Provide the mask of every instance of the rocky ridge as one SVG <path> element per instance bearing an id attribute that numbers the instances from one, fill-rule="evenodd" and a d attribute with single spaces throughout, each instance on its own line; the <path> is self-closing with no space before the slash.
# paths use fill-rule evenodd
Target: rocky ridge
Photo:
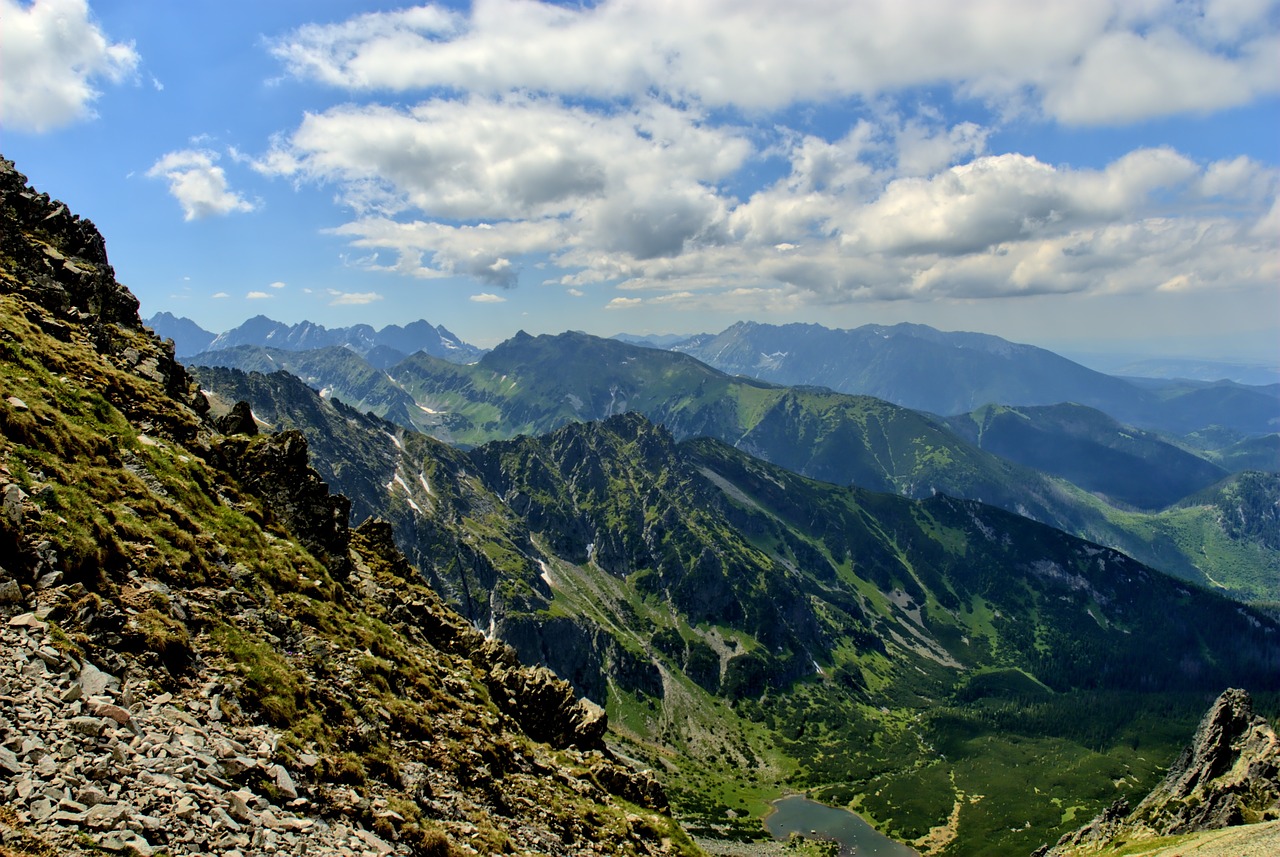
<path id="1" fill-rule="evenodd" d="M 1258 824 L 1280 820 L 1280 738 L 1270 723 L 1254 712 L 1250 694 L 1235 687 L 1224 692 L 1207 712 L 1190 744 L 1172 766 L 1164 780 L 1132 810 L 1126 802 L 1119 801 L 1077 832 L 1064 836 L 1054 847 L 1041 849 L 1037 854 L 1048 857 L 1105 853 L 1121 844 L 1206 831 L 1214 831 L 1246 825 L 1258 825 L 1257 834 L 1275 845 L 1275 825 Z M 1232 841 L 1248 843 L 1248 837 Z"/>
<path id="2" fill-rule="evenodd" d="M 528 668 L 444 606 L 394 546 L 384 523 L 348 530 L 345 506 L 307 465 L 306 443 L 297 435 L 226 435 L 207 417 L 207 403 L 167 346 L 141 326 L 134 297 L 116 282 L 96 228 L 30 187 L 10 162 L 0 160 L 0 628 L 0 854 L 262 853 L 447 855 L 472 853 L 611 854 L 696 853 L 665 811 L 665 796 L 650 776 L 629 769 L 604 750 L 604 714 L 547 671 Z"/>

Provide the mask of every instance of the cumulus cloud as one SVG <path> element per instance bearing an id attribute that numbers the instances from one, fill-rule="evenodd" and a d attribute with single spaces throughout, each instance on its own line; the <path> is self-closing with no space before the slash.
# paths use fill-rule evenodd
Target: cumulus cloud
<path id="1" fill-rule="evenodd" d="M 219 291 L 210 296 L 215 299 L 226 299 L 230 297 L 229 293 L 223 291 Z"/>
<path id="2" fill-rule="evenodd" d="M 669 93 L 674 100 L 758 110 L 779 108 L 795 102 L 877 94 L 919 86 L 950 85 L 987 98 L 1031 98 L 1050 114 L 1068 122 L 1111 122 L 1227 106 L 1280 89 L 1275 67 L 1277 20 L 1268 2 L 1079 0 L 1029 3 L 1019 0 L 937 3 L 930 0 L 810 0 L 792 5 L 780 16 L 775 0 L 713 0 L 647 3 L 613 0 L 576 8 L 526 0 L 477 0 L 468 16 L 432 4 L 401 12 L 366 14 L 336 25 L 304 27 L 274 42 L 272 49 L 292 74 L 355 90 L 421 90 L 439 87 L 492 94 L 521 90 L 600 98 L 634 98 L 653 91 Z"/>
<path id="3" fill-rule="evenodd" d="M 168 180 L 170 193 L 179 201 L 184 213 L 184 219 L 189 221 L 211 216 L 221 216 L 237 212 L 247 212 L 255 210 L 255 205 L 230 189 L 224 170 L 215 164 L 219 158 L 218 153 L 205 149 L 187 149 L 168 153 L 158 160 L 147 173 L 148 177 Z"/>
<path id="4" fill-rule="evenodd" d="M 1070 292 L 1184 291 L 1263 286 L 1276 274 L 1277 171 L 1242 157 L 1204 164 L 1168 148 L 1139 148 L 1095 168 L 1070 167 L 1018 153 L 989 151 L 1005 116 L 1075 124 L 1114 124 L 1234 106 L 1280 90 L 1280 14 L 1275 0 L 1078 0 L 1068 3 L 807 0 L 779 16 L 774 0 L 720 0 L 659 4 L 614 0 L 574 7 L 524 0 L 479 0 L 465 13 L 429 5 L 299 29 L 271 45 L 290 73 L 349 90 L 363 100 L 310 113 L 251 164 L 262 174 L 330 187 L 354 215 L 332 231 L 363 251 L 361 266 L 426 279 L 465 278 L 486 289 L 470 299 L 488 301 L 533 275 L 576 296 L 595 283 L 624 291 L 607 306 L 785 312 L 806 304 L 874 300 L 974 299 Z M 847 130 L 818 130 L 783 107 L 859 104 Z M 982 101 L 993 124 L 947 118 L 924 94 L 939 87 L 948 110 L 969 96 Z M 387 91 L 403 94 L 393 106 L 368 101 Z"/>
<path id="5" fill-rule="evenodd" d="M 269 299 L 274 296 L 266 292 L 254 290 L 247 293 L 245 297 L 250 300 L 258 300 Z"/>
<path id="6" fill-rule="evenodd" d="M 140 58 L 131 43 L 112 42 L 93 20 L 85 0 L 36 0 L 28 6 L 11 0 L 0 0 L 0 121 L 6 128 L 46 132 L 94 115 L 92 104 L 101 94 L 96 85 L 103 82 L 118 83 L 133 76 Z"/>
<path id="7" fill-rule="evenodd" d="M 684 194 L 700 183 L 731 175 L 751 152 L 750 143 L 732 128 L 710 127 L 696 113 L 652 102 L 607 116 L 551 100 L 512 96 L 508 98 L 433 99 L 406 110 L 378 105 L 346 105 L 306 116 L 300 126 L 257 164 L 265 174 L 342 183 L 345 202 L 362 211 L 393 214 L 412 207 L 443 217 L 462 219 L 560 216 L 615 189 L 632 188 L 656 195 L 664 185 Z"/>
<path id="8" fill-rule="evenodd" d="M 491 293 L 480 293 L 469 296 L 469 300 L 478 303 L 501 303 L 506 302 L 507 298 Z"/>

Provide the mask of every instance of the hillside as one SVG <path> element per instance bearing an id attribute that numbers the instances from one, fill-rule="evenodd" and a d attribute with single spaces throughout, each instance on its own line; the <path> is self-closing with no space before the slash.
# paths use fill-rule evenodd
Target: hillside
<path id="1" fill-rule="evenodd" d="M 225 421 L 221 432 L 206 416 L 206 402 L 166 346 L 141 325 L 134 296 L 117 283 L 94 225 L 28 187 L 9 161 L 0 161 L 0 475 L 5 510 L 0 519 L 0 624 L 5 656 L 0 669 L 0 765 L 6 776 L 0 822 L 6 854 L 260 853 L 448 855 L 516 851 L 556 854 L 697 853 L 665 811 L 666 799 L 652 779 L 621 764 L 603 745 L 606 719 L 548 671 L 521 667 L 510 649 L 491 642 L 439 601 L 395 547 L 386 524 L 348 528 L 348 501 L 330 491 L 307 465 L 307 446 L 300 434 L 255 435 L 251 420 Z"/>
<path id="2" fill-rule="evenodd" d="M 1020 464 L 1063 478 L 1118 505 L 1153 510 L 1164 508 L 1227 477 L 1227 470 L 1169 443 L 1154 434 L 1123 425 L 1099 411 L 1081 405 L 1061 404 L 1048 406 L 1015 408 L 991 404 L 968 414 L 946 420 L 949 427 L 980 448 Z"/>

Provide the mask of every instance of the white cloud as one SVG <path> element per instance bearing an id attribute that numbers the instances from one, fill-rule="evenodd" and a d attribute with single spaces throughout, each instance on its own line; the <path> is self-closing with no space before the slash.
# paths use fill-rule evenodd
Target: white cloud
<path id="1" fill-rule="evenodd" d="M 490 293 L 473 294 L 469 298 L 470 301 L 480 303 L 501 303 L 506 302 L 506 298 Z"/>
<path id="2" fill-rule="evenodd" d="M 948 118 L 921 93 L 944 87 L 943 104 L 975 96 L 1004 117 L 1032 112 L 1063 123 L 1119 123 L 1236 105 L 1280 89 L 1277 3 L 1258 0 L 1078 0 L 1070 3 L 807 0 L 779 15 L 773 0 L 707 0 L 697 3 L 610 1 L 575 8 L 528 0 L 479 0 L 465 14 L 434 6 L 364 15 L 338 25 L 306 27 L 273 44 L 290 72 L 365 94 L 385 90 L 406 93 L 396 106 L 357 102 L 309 114 L 252 165 L 263 174 L 332 187 L 354 217 L 331 231 L 366 253 L 356 264 L 425 279 L 467 278 L 486 289 L 478 297 L 516 286 L 530 268 L 576 297 L 587 284 L 610 284 L 628 293 L 608 308 L 646 307 L 789 312 L 804 304 L 875 300 L 971 299 L 1067 292 L 1101 293 L 1262 287 L 1276 271 L 1277 172 L 1245 158 L 1205 164 L 1166 148 L 1137 149 L 1093 170 L 988 149 L 1005 128 Z M 811 101 L 822 112 L 836 100 L 857 102 L 860 116 L 845 133 L 805 132 L 805 120 L 770 111 Z M 785 173 L 761 188 L 755 176 L 778 174 Z"/>
<path id="3" fill-rule="evenodd" d="M 276 281 L 269 284 L 269 287 L 275 289 L 282 289 L 286 288 L 286 283 L 280 281 Z"/>
<path id="4" fill-rule="evenodd" d="M 140 59 L 132 44 L 112 43 L 92 19 L 86 0 L 39 0 L 27 6 L 10 0 L 0 0 L 0 123 L 12 130 L 49 131 L 95 115 L 91 105 L 101 94 L 96 87 L 100 82 L 118 83 L 132 76 Z"/>
<path id="5" fill-rule="evenodd" d="M 187 149 L 168 153 L 158 160 L 147 173 L 147 177 L 167 179 L 171 193 L 180 203 L 186 221 L 255 210 L 255 205 L 230 189 L 223 169 L 215 164 L 220 155 L 213 151 L 201 149 Z"/>
<path id="6" fill-rule="evenodd" d="M 245 297 L 250 300 L 256 300 L 269 299 L 274 296 L 266 292 L 254 290 L 247 293 Z"/>
<path id="7" fill-rule="evenodd" d="M 1091 45 L 1071 72 L 1060 77 L 1045 87 L 1045 107 L 1048 113 L 1065 122 L 1079 124 L 1120 123 L 1189 111 L 1209 111 L 1246 104 L 1262 95 L 1276 92 L 1280 66 L 1280 40 L 1275 33 L 1240 44 L 1234 56 L 1204 48 L 1177 31 L 1161 28 L 1149 33 L 1109 32 Z"/>
<path id="8" fill-rule="evenodd" d="M 335 298 L 330 303 L 331 306 L 355 305 L 366 305 L 383 299 L 382 295 L 376 292 L 346 293 L 330 289 L 328 293 Z"/>
<path id="9" fill-rule="evenodd" d="M 632 308 L 638 306 L 643 303 L 643 299 L 639 298 L 616 297 L 609 301 L 605 308 L 607 310 Z"/>
<path id="10" fill-rule="evenodd" d="M 219 291 L 210 296 L 214 299 L 226 299 L 230 297 L 229 293 L 223 291 Z"/>
<path id="11" fill-rule="evenodd" d="M 488 99 L 476 97 L 460 101 L 435 99 L 405 110 L 381 106 L 346 105 L 305 117 L 300 127 L 257 164 L 263 173 L 343 183 L 345 201 L 360 211 L 395 214 L 410 206 L 440 217 L 463 219 L 559 216 L 619 188 L 635 188 L 656 196 L 659 188 L 670 187 L 681 196 L 700 182 L 730 176 L 752 152 L 749 142 L 733 129 L 706 126 L 697 113 L 651 102 L 607 116 L 544 99 L 522 98 Z"/>
<path id="12" fill-rule="evenodd" d="M 1273 2 L 1236 1 L 1114 0 L 979 0 L 945 4 L 930 0 L 805 0 L 779 14 L 775 0 L 704 0 L 700 2 L 609 0 L 577 9 L 526 0 L 476 0 L 468 17 L 432 4 L 403 12 L 367 14 L 333 26 L 307 26 L 273 43 L 273 51 L 293 74 L 356 90 L 412 91 L 438 88 L 494 94 L 517 90 L 599 98 L 634 98 L 658 90 L 674 100 L 761 110 L 799 102 L 881 94 L 919 86 L 950 85 L 983 97 L 1018 100 L 1029 96 L 1049 113 L 1069 122 L 1112 122 L 1234 105 L 1260 94 L 1280 91 L 1275 65 L 1277 25 Z"/>

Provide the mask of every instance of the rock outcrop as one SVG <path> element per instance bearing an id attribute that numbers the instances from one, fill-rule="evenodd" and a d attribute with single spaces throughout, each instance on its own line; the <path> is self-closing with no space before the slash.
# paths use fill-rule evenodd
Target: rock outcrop
<path id="1" fill-rule="evenodd" d="M 1063 837 L 1052 849 L 1043 849 L 1037 853 L 1051 857 L 1102 852 L 1114 843 L 1205 831 L 1280 819 L 1280 739 L 1272 725 L 1255 713 L 1249 693 L 1233 687 L 1219 697 L 1202 720 L 1191 743 L 1179 756 L 1162 782 L 1131 811 L 1124 800 L 1116 803 L 1080 830 Z"/>

